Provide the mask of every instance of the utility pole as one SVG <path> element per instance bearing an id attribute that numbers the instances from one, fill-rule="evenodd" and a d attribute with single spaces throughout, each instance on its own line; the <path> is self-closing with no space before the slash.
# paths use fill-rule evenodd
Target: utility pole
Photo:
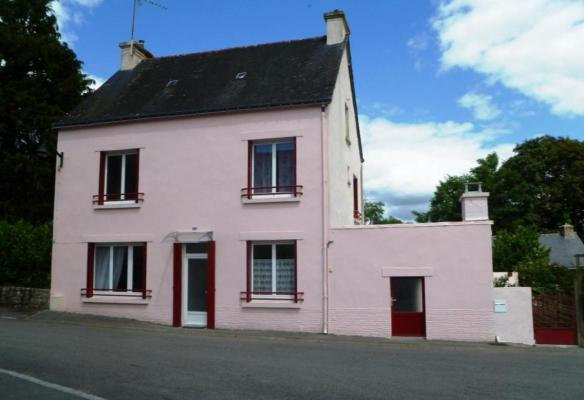
<path id="1" fill-rule="evenodd" d="M 582 269 L 582 265 L 581 260 L 584 260 L 584 253 L 575 255 L 576 262 L 576 266 L 574 288 L 574 292 L 576 308 L 576 322 L 578 345 L 584 348 L 584 307 L 583 284 L 584 272 Z"/>

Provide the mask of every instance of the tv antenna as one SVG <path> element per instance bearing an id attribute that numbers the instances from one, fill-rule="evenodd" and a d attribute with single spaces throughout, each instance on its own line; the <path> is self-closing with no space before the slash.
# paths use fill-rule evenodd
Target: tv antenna
<path id="1" fill-rule="evenodd" d="M 134 40 L 135 24 L 137 9 L 140 6 L 144 3 L 150 4 L 163 10 L 167 10 L 168 8 L 167 7 L 152 0 L 133 0 L 133 11 L 132 16 L 131 33 L 131 37 L 130 42 L 132 47 L 133 46 Z"/>

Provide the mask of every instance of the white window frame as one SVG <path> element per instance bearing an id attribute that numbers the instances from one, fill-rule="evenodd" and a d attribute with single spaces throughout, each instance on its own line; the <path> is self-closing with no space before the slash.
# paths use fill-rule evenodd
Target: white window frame
<path id="1" fill-rule="evenodd" d="M 271 191 L 272 195 L 264 194 L 256 194 L 252 193 L 252 199 L 273 198 L 289 198 L 294 197 L 294 193 L 285 193 L 281 194 L 277 192 L 277 170 L 277 144 L 289 143 L 296 146 L 294 139 L 286 138 L 287 139 L 266 140 L 252 141 L 252 149 L 251 176 L 252 178 L 251 187 L 252 192 L 256 186 L 255 181 L 255 147 L 259 145 L 272 145 L 272 158 L 271 162 L 272 166 L 272 180 L 271 184 L 272 188 Z M 294 165 L 294 174 L 296 174 L 297 165 Z M 296 191 L 293 187 L 291 191 Z M 295 147 L 293 151 L 297 151 Z M 268 191 L 263 193 L 269 193 Z"/>
<path id="2" fill-rule="evenodd" d="M 105 290 L 98 290 L 93 289 L 93 293 L 97 295 L 100 294 L 113 294 L 123 296 L 136 296 L 135 292 L 132 292 L 133 286 L 133 267 L 134 269 L 133 260 L 134 248 L 144 246 L 144 243 L 96 243 L 94 252 L 93 269 L 93 281 L 92 286 L 95 287 L 95 278 L 97 274 L 97 248 L 101 247 L 105 247 L 109 248 L 109 263 L 108 267 L 109 271 L 108 278 L 110 288 Z M 127 283 L 126 292 L 117 291 L 112 289 L 113 277 L 113 262 L 114 254 L 113 247 L 128 247 L 127 272 Z M 105 288 L 97 288 L 101 289 Z"/>
<path id="3" fill-rule="evenodd" d="M 253 299 L 272 299 L 276 298 L 281 299 L 293 299 L 295 294 L 286 295 L 278 294 L 264 295 L 254 294 L 254 257 L 255 245 L 271 245 L 272 259 L 272 292 L 277 292 L 276 281 L 276 263 L 277 259 L 276 246 L 279 245 L 295 245 L 295 241 L 251 241 L 251 261 L 250 259 L 251 266 L 251 294 Z M 297 260 L 294 261 L 297 263 Z M 295 256 L 297 257 L 297 253 Z"/>
<path id="4" fill-rule="evenodd" d="M 104 169 L 104 192 L 105 202 L 110 205 L 119 204 L 128 204 L 137 202 L 134 199 L 128 200 L 125 199 L 125 194 L 126 192 L 125 187 L 126 155 L 138 154 L 136 150 L 122 150 L 120 151 L 111 151 L 106 152 L 106 157 Z M 122 156 L 121 168 L 120 191 L 120 200 L 107 200 L 108 192 L 108 174 L 109 156 L 119 156 Z"/>

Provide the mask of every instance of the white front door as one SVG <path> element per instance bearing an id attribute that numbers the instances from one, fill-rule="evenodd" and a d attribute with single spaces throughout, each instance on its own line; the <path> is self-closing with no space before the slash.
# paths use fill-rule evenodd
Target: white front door
<path id="1" fill-rule="evenodd" d="M 185 252 L 183 260 L 183 291 L 183 325 L 193 327 L 207 327 L 207 315 L 208 275 L 208 268 L 207 253 L 189 253 Z"/>

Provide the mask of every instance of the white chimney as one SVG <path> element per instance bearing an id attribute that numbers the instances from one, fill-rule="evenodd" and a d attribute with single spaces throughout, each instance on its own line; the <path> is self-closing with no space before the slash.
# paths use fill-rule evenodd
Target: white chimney
<path id="1" fill-rule="evenodd" d="M 575 235 L 574 226 L 567 223 L 561 226 L 560 227 L 560 235 L 565 238 L 571 238 L 575 237 Z"/>
<path id="2" fill-rule="evenodd" d="M 133 69 L 137 65 L 143 60 L 149 58 L 153 58 L 153 56 L 144 46 L 144 40 L 137 41 L 131 40 L 131 41 L 120 43 L 119 46 L 121 49 L 121 65 L 120 69 L 121 71 Z"/>
<path id="3" fill-rule="evenodd" d="M 462 207 L 462 217 L 463 221 L 483 221 L 489 219 L 488 212 L 488 202 L 489 192 L 482 192 L 482 188 L 480 183 L 474 184 L 465 183 L 465 192 L 461 195 L 460 200 Z M 476 185 L 478 190 L 469 190 L 469 185 Z"/>
<path id="4" fill-rule="evenodd" d="M 338 9 L 324 14 L 324 18 L 326 23 L 327 33 L 327 43 L 328 45 L 340 43 L 344 41 L 350 34 L 349 27 L 343 11 Z"/>

